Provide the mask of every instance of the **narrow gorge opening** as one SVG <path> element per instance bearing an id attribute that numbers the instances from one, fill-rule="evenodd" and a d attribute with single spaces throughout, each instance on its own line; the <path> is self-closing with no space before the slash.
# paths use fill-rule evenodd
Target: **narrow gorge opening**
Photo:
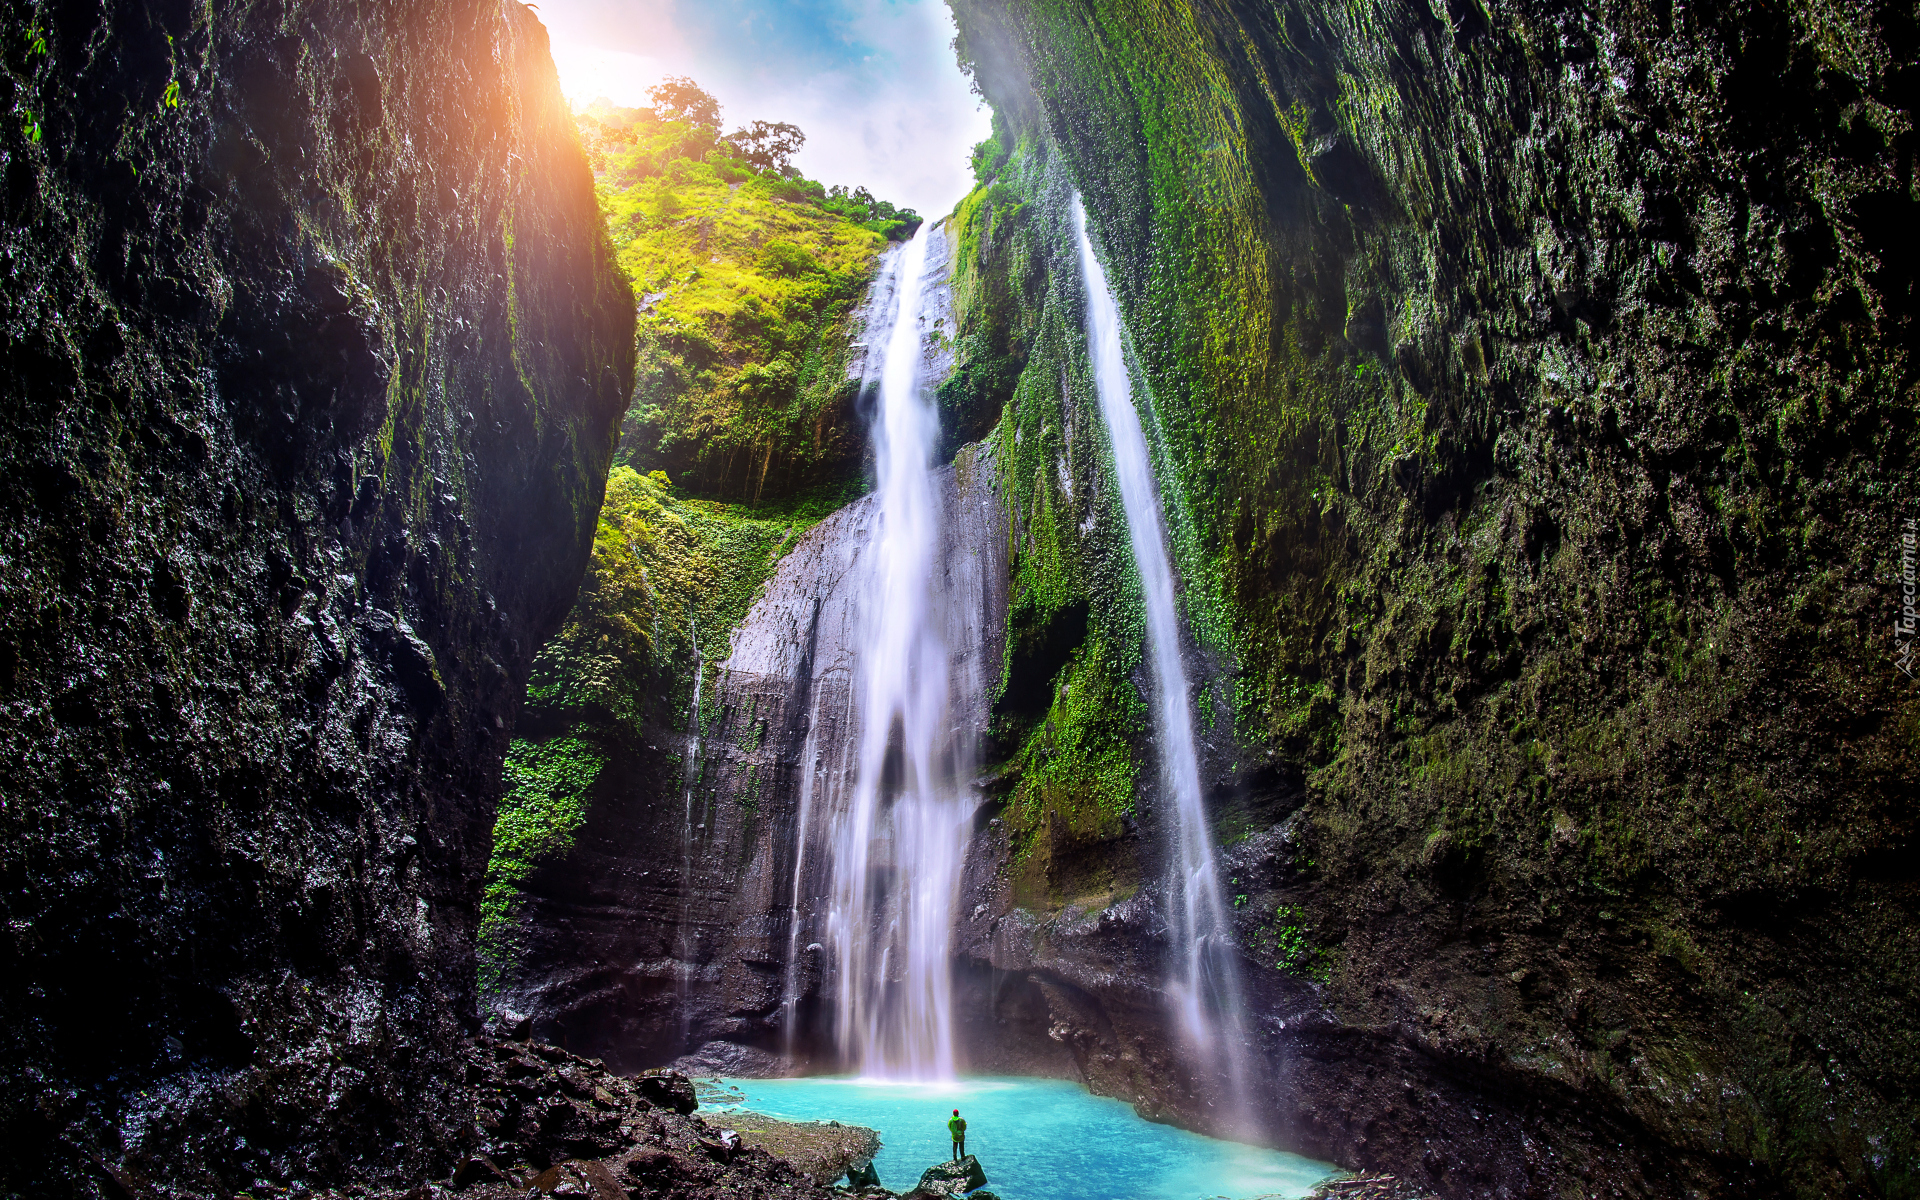
<path id="1" fill-rule="evenodd" d="M 1904 1199 L 1919 1195 L 1919 693 L 1920 373 L 1915 371 L 1916 13 L 1893 0 L 1699 6 L 1616 0 L 804 0 L 485 0 L 16 3 L 0 49 L 0 634 L 0 1195 L 73 1200 L 936 1200 Z"/>

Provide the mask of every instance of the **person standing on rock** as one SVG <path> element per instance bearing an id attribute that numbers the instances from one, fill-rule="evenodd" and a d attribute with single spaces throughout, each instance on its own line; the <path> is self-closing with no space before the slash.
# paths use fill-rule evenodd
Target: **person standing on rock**
<path id="1" fill-rule="evenodd" d="M 957 1162 L 965 1156 L 965 1135 L 967 1127 L 966 1121 L 960 1117 L 959 1110 L 955 1109 L 948 1124 L 953 1144 L 953 1161 Z"/>

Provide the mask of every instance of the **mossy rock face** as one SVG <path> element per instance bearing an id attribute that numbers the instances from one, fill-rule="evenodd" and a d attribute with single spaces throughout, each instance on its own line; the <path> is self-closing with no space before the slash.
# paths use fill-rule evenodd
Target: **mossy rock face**
<path id="1" fill-rule="evenodd" d="M 585 162 L 538 23 L 520 7 L 428 2 L 401 10 L 267 4 L 242 8 L 114 5 L 15 12 L 0 58 L 0 80 L 18 117 L 3 123 L 6 394 L 0 412 L 0 873 L 8 928 L 0 1006 L 7 1068 L 0 1086 L 0 1191 L 25 1195 L 224 1195 L 255 1186 L 444 1175 L 473 1130 L 462 1049 L 474 1012 L 475 900 L 508 740 L 534 653 L 567 611 L 584 567 L 633 367 L 633 297 L 612 259 Z"/>
<path id="2" fill-rule="evenodd" d="M 1602 1178 L 1652 1195 L 1768 1189 L 1804 1196 L 1911 1193 L 1916 1154 L 1911 1080 L 1920 1070 L 1910 873 L 1891 867 L 1910 843 L 1919 699 L 1894 662 L 1901 522 L 1915 513 L 1912 226 L 1911 14 L 1886 5 L 1660 11 L 1632 5 L 1285 3 L 1275 6 L 954 0 L 961 53 L 1002 118 L 972 208 L 986 263 L 978 316 L 960 315 L 988 379 L 998 358 L 1023 363 L 996 438 L 1023 516 L 1010 649 L 1008 812 L 1045 788 L 1045 751 L 1083 730 L 1031 682 L 1115 645 L 1104 624 L 1130 584 L 1093 573 L 1099 535 L 1064 538 L 1062 463 L 1079 486 L 1071 347 L 1049 358 L 1047 319 L 1070 340 L 1076 311 L 1034 302 L 1060 283 L 1064 187 L 1081 189 L 1138 355 L 1194 648 L 1219 666 L 1204 690 L 1228 751 L 1208 765 L 1223 842 L 1300 813 L 1285 856 L 1247 855 L 1241 925 L 1254 1004 L 1279 1015 L 1319 976 L 1356 1056 L 1412 1069 L 1366 1029 L 1414 1030 L 1439 1095 L 1528 1098 L 1538 1116 L 1489 1117 L 1479 1137 L 1321 1068 L 1292 1033 L 1263 1033 L 1293 1137 L 1454 1190 Z M 1486 1166 L 1478 1182 L 1422 1155 L 1429 1139 Z M 1521 1149 L 1522 1132 L 1553 1147 L 1546 1166 Z M 1018 225 L 1055 231 L 1016 253 Z M 1065 186 L 1027 183 L 1042 160 Z"/>
<path id="3" fill-rule="evenodd" d="M 676 799 L 698 787 L 703 803 L 713 799 L 704 783 L 705 764 L 689 779 L 687 738 L 710 735 L 723 719 L 720 662 L 727 656 L 730 637 L 782 558 L 808 530 L 840 506 L 838 492 L 754 505 L 680 496 L 662 472 L 645 475 L 621 464 L 611 470 L 588 568 L 570 613 L 533 661 L 526 703 L 506 760 L 506 782 L 483 893 L 479 951 L 481 987 L 494 1003 L 540 1005 L 510 994 L 555 967 L 544 959 L 531 980 L 523 977 L 528 916 L 521 911 L 528 888 L 546 896 L 579 888 L 582 868 L 568 863 L 594 805 L 613 799 L 620 813 L 637 800 Z M 601 815 L 600 824 L 615 823 L 614 837 L 634 836 L 634 825 Z M 766 729 L 749 721 L 748 751 L 756 748 Z M 751 789 L 732 799 L 751 806 Z M 618 1057 L 620 1048 L 594 1047 Z"/>

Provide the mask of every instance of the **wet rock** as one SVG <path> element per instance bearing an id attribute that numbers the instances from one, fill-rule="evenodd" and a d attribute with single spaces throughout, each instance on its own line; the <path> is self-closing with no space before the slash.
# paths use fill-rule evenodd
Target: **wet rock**
<path id="1" fill-rule="evenodd" d="M 666 747 L 683 745 L 684 728 L 660 730 L 627 760 L 614 760 L 603 777 L 633 781 L 605 791 L 590 810 L 564 867 L 535 873 L 523 894 L 524 950 L 494 1002 L 535 1016 L 536 1032 L 565 1029 L 570 1044 L 604 1055 L 617 1067 L 633 1071 L 667 1062 L 688 1072 L 772 1076 L 804 1069 L 815 1048 L 802 1038 L 793 1059 L 777 1054 L 787 982 L 798 992 L 801 1018 L 818 1010 L 825 955 L 810 927 L 793 937 L 783 896 L 792 895 L 802 756 L 827 752 L 852 734 L 852 665 L 862 635 L 855 608 L 864 592 L 859 564 L 873 537 L 876 509 L 869 497 L 844 507 L 807 531 L 787 553 L 734 637 L 715 680 L 715 711 L 733 714 L 702 743 L 705 777 L 717 795 L 758 795 L 754 806 L 718 805 L 687 871 L 660 863 L 659 846 L 680 844 L 685 832 L 681 809 L 657 803 Z M 968 681 L 993 677 L 1002 664 L 1010 526 L 990 447 L 969 446 L 937 474 L 944 576 L 935 616 L 953 653 L 951 713 L 955 728 L 985 734 L 991 696 Z M 842 777 L 822 773 L 813 791 L 811 844 L 822 845 L 826 791 Z M 814 853 L 806 859 L 802 894 L 815 895 L 827 886 L 830 856 Z M 673 981 L 683 971 L 712 982 L 680 996 Z"/>
<path id="2" fill-rule="evenodd" d="M 691 1075 L 726 1076 L 740 1078 L 774 1078 L 792 1074 L 792 1063 L 784 1057 L 756 1047 L 725 1041 L 711 1041 L 701 1046 L 694 1054 L 683 1056 L 672 1063 L 670 1068 Z"/>
<path id="3" fill-rule="evenodd" d="M 452 1178 L 452 1184 L 456 1191 L 477 1184 L 508 1182 L 508 1176 L 486 1155 L 476 1155 L 466 1159 L 456 1170 Z"/>
<path id="4" fill-rule="evenodd" d="M 878 1133 L 871 1129 L 829 1121 L 800 1122 L 779 1120 L 743 1110 L 729 1117 L 746 1145 L 760 1148 L 790 1164 L 817 1184 L 828 1184 L 843 1174 L 865 1168 L 871 1174 L 870 1163 L 882 1145 Z"/>
<path id="5" fill-rule="evenodd" d="M 639 1077 L 636 1082 L 642 1095 L 653 1103 L 683 1115 L 692 1113 L 699 1106 L 693 1082 L 684 1074 L 671 1070 L 646 1073 Z"/>
<path id="6" fill-rule="evenodd" d="M 915 1191 L 930 1196 L 957 1196 L 985 1186 L 988 1181 L 986 1174 L 975 1156 L 967 1155 L 958 1161 L 938 1163 L 924 1171 Z"/>
<path id="7" fill-rule="evenodd" d="M 1354 1175 L 1339 1177 L 1321 1182 L 1309 1193 L 1309 1200 L 1430 1200 L 1432 1193 L 1416 1186 L 1410 1182 L 1384 1173 L 1362 1171 Z"/>
<path id="8" fill-rule="evenodd" d="M 614 1075 L 601 1063 L 537 1043 L 510 1043 L 482 1037 L 472 1051 L 470 1077 L 481 1107 L 501 1113 L 498 1131 L 487 1131 L 481 1154 L 468 1155 L 446 1184 L 464 1200 L 543 1200 L 554 1196 L 601 1200 L 826 1200 L 835 1195 L 802 1166 L 768 1149 L 784 1144 L 765 1137 L 764 1125 L 783 1126 L 748 1113 L 732 1114 L 752 1132 L 717 1127 L 698 1117 L 655 1105 L 642 1094 L 641 1081 Z M 575 1123 L 599 1117 L 610 1119 L 611 1129 L 590 1155 L 574 1152 L 568 1133 Z M 423 1188 L 439 1189 L 436 1182 L 385 1192 L 317 1192 L 312 1200 L 403 1200 Z M 859 1142 L 870 1156 L 879 1144 L 873 1131 L 822 1123 L 817 1127 Z M 530 1084 L 540 1099 L 525 1104 L 513 1098 L 514 1083 Z M 508 1067 L 524 1071 L 531 1064 L 542 1074 L 509 1080 Z"/>

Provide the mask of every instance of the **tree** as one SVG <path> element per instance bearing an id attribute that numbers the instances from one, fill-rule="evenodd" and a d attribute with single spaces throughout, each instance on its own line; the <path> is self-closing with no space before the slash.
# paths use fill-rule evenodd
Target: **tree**
<path id="1" fill-rule="evenodd" d="M 667 121 L 682 121 L 715 129 L 720 126 L 721 108 L 715 97 L 700 88 L 690 77 L 674 75 L 647 89 L 657 117 Z"/>
<path id="2" fill-rule="evenodd" d="M 792 171 L 791 158 L 805 143 L 806 137 L 798 127 L 789 123 L 777 123 L 755 120 L 747 127 L 728 135 L 728 141 L 739 155 L 757 168 L 787 174 Z"/>

